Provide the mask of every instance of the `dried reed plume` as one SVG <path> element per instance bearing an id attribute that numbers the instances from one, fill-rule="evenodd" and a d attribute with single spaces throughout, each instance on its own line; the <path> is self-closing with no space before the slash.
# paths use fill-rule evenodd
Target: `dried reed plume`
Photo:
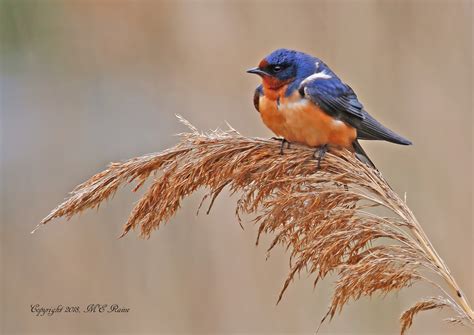
<path id="1" fill-rule="evenodd" d="M 121 184 L 136 182 L 136 191 L 152 173 L 156 176 L 149 189 L 134 208 L 123 230 L 122 237 L 132 229 L 139 228 L 143 237 L 149 237 L 152 231 L 171 218 L 179 208 L 183 198 L 201 187 L 205 187 L 210 191 L 203 200 L 210 198 L 209 211 L 215 199 L 225 187 L 240 195 L 235 209 L 240 224 L 240 214 L 256 214 L 255 222 L 259 225 L 258 237 L 263 233 L 273 233 L 275 237 L 268 250 L 283 244 L 291 253 L 291 269 L 279 297 L 278 302 L 297 273 L 306 270 L 315 275 L 315 284 L 331 272 L 338 274 L 334 294 L 326 317 L 333 318 L 349 300 L 378 293 L 384 294 L 407 287 L 418 281 L 425 281 L 440 290 L 440 296 L 421 300 L 404 312 L 400 318 L 402 335 L 411 325 L 417 312 L 446 307 L 451 308 L 454 315 L 449 321 L 474 326 L 474 314 L 467 300 L 448 269 L 431 244 L 406 202 L 395 193 L 379 172 L 360 162 L 349 151 L 333 149 L 325 157 L 318 171 L 312 148 L 293 146 L 280 155 L 278 141 L 244 137 L 233 129 L 202 134 L 186 121 L 182 120 L 191 129 L 175 147 L 162 152 L 131 159 L 125 162 L 111 164 L 107 170 L 97 174 L 76 188 L 68 199 L 50 213 L 39 226 L 59 217 L 69 218 L 86 209 L 95 207 L 115 193 Z M 372 207 L 388 208 L 392 217 L 383 217 L 373 213 Z"/>

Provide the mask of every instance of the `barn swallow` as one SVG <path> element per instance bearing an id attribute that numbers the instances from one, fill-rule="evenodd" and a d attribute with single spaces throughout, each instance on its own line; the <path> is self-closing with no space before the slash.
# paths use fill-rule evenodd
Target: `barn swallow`
<path id="1" fill-rule="evenodd" d="M 301 52 L 285 49 L 278 49 L 270 54 L 261 61 L 257 67 L 246 72 L 259 75 L 262 79 L 262 84 L 257 87 L 254 96 L 254 104 L 265 125 L 278 136 L 282 137 L 282 149 L 285 143 L 297 143 L 317 148 L 318 167 L 329 145 L 346 148 L 355 153 L 358 158 L 375 168 L 372 162 L 362 148 L 358 140 L 382 140 L 403 145 L 411 145 L 411 142 L 384 126 L 370 115 L 359 101 L 351 87 L 346 84 L 320 59 Z"/>

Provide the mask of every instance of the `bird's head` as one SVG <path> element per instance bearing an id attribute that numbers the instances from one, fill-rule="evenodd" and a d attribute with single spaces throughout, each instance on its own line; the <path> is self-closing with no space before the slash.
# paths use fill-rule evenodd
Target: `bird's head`
<path id="1" fill-rule="evenodd" d="M 285 49 L 279 49 L 272 52 L 261 61 L 257 67 L 248 70 L 247 73 L 257 74 L 262 78 L 264 86 L 271 89 L 277 89 L 283 86 L 291 83 L 297 80 L 301 80 L 314 72 L 316 68 L 316 58 L 301 52 Z"/>

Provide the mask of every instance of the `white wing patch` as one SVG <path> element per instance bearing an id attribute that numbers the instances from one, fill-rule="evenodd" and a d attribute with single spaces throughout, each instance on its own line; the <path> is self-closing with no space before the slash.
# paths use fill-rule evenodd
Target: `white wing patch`
<path id="1" fill-rule="evenodd" d="M 311 81 L 318 79 L 328 79 L 332 78 L 332 76 L 328 74 L 323 70 L 323 71 L 316 73 L 313 74 L 309 76 L 302 81 L 300 85 L 304 85 Z"/>

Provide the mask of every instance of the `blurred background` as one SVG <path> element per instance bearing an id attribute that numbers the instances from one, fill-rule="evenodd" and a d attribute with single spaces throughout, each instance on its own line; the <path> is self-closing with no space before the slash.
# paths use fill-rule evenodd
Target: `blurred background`
<path id="1" fill-rule="evenodd" d="M 274 305 L 288 271 L 288 257 L 280 247 L 265 261 L 269 238 L 255 248 L 256 228 L 249 222 L 242 231 L 234 215 L 235 200 L 223 192 L 210 215 L 195 216 L 203 191 L 185 200 L 179 214 L 148 240 L 140 240 L 135 232 L 117 240 L 128 214 L 143 191 L 133 194 L 128 186 L 98 210 L 86 212 L 67 223 L 59 219 L 31 236 L 30 230 L 78 184 L 111 162 L 169 148 L 179 140 L 173 135 L 186 130 L 174 116 L 179 113 L 203 131 L 225 126 L 225 120 L 245 135 L 271 137 L 252 106 L 252 96 L 259 79 L 244 72 L 275 48 L 289 47 L 317 55 L 354 88 L 367 110 L 382 122 L 414 142 L 412 148 L 383 143 L 364 143 L 365 149 L 399 194 L 407 193 L 408 202 L 470 300 L 474 301 L 473 278 L 472 143 L 472 1 L 447 1 L 243 1 L 1 0 L 0 17 L 1 41 L 1 308 L 0 333 L 10 334 L 313 334 L 330 301 L 332 285 L 329 279 L 313 290 L 312 279 L 303 275 L 291 285 L 279 306 Z M 419 284 L 407 290 L 383 297 L 365 298 L 346 307 L 340 316 L 321 327 L 320 334 L 397 334 L 399 314 L 419 297 L 438 293 L 425 286 Z M 62 314 L 37 318 L 29 309 L 33 303 L 49 308 L 58 304 L 83 307 L 93 303 L 113 304 L 131 309 L 127 314 Z M 417 315 L 411 334 L 470 334 L 470 330 L 442 322 L 450 313 L 435 311 Z"/>

